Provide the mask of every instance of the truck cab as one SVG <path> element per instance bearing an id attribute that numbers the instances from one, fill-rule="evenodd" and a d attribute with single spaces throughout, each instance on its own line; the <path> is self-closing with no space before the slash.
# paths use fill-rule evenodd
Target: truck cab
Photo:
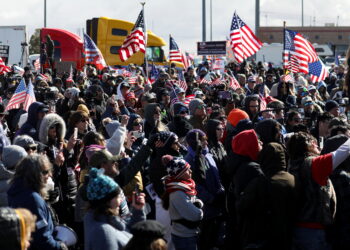
<path id="1" fill-rule="evenodd" d="M 59 71 L 68 71 L 71 65 L 79 70 L 82 70 L 85 64 L 84 51 L 84 42 L 80 37 L 75 34 L 68 31 L 62 29 L 46 28 L 42 28 L 40 32 L 40 39 L 41 43 L 46 43 L 46 36 L 49 34 L 54 43 L 54 54 L 53 58 L 54 62 L 54 67 Z M 44 65 L 44 68 L 48 68 L 49 66 L 48 62 Z"/>

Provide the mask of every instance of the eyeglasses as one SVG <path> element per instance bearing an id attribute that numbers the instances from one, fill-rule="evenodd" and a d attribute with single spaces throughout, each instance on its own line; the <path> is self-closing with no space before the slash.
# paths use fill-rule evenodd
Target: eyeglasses
<path id="1" fill-rule="evenodd" d="M 141 125 L 142 127 L 142 122 L 137 122 L 132 124 L 134 125 L 132 126 L 140 126 Z"/>

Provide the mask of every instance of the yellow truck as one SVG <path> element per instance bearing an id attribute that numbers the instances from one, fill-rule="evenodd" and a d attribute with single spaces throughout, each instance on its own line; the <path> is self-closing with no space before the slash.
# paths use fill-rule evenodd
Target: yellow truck
<path id="1" fill-rule="evenodd" d="M 87 33 L 96 44 L 102 53 L 107 64 L 112 66 L 119 65 L 127 65 L 131 63 L 139 65 L 144 64 L 144 54 L 140 52 L 136 53 L 125 62 L 121 62 L 118 52 L 122 45 L 126 37 L 135 25 L 131 22 L 103 17 L 98 18 L 87 19 L 86 26 Z M 169 61 L 167 61 L 162 47 L 166 45 L 166 43 L 163 38 L 157 36 L 149 30 L 147 31 L 148 39 L 146 53 L 147 59 L 149 63 L 153 63 L 157 65 L 169 65 Z M 177 67 L 183 67 L 182 64 L 177 63 Z"/>

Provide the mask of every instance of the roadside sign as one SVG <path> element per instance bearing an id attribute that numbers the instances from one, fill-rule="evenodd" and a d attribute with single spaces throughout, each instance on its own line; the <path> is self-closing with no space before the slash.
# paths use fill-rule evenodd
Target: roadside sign
<path id="1" fill-rule="evenodd" d="M 8 57 L 9 55 L 9 45 L 0 45 L 0 57 Z"/>
<path id="2" fill-rule="evenodd" d="M 197 42 L 197 54 L 200 55 L 226 55 L 226 41 L 211 41 L 207 42 Z"/>

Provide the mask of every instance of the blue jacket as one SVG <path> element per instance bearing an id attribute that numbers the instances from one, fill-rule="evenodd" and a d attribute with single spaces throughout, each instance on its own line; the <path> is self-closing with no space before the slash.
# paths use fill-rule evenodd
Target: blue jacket
<path id="1" fill-rule="evenodd" d="M 202 153 L 205 159 L 206 166 L 205 177 L 205 183 L 196 183 L 197 197 L 205 203 L 203 208 L 204 212 L 204 218 L 212 218 L 221 215 L 222 211 L 222 207 L 218 202 L 218 197 L 224 197 L 224 189 L 221 182 L 218 169 L 212 155 L 207 150 L 203 150 Z M 188 147 L 188 152 L 186 156 L 185 155 L 185 159 L 191 166 L 192 170 L 197 167 L 194 162 L 195 160 L 195 151 L 190 147 Z"/>
<path id="2" fill-rule="evenodd" d="M 43 249 L 47 250 L 56 249 L 61 249 L 60 243 L 53 238 L 54 225 L 47 205 L 41 196 L 36 192 L 24 186 L 22 179 L 17 179 L 11 186 L 7 193 L 9 206 L 15 208 L 25 208 L 31 211 L 37 217 L 36 224 L 36 231 L 32 234 L 33 240 L 32 240 L 30 249 Z"/>

